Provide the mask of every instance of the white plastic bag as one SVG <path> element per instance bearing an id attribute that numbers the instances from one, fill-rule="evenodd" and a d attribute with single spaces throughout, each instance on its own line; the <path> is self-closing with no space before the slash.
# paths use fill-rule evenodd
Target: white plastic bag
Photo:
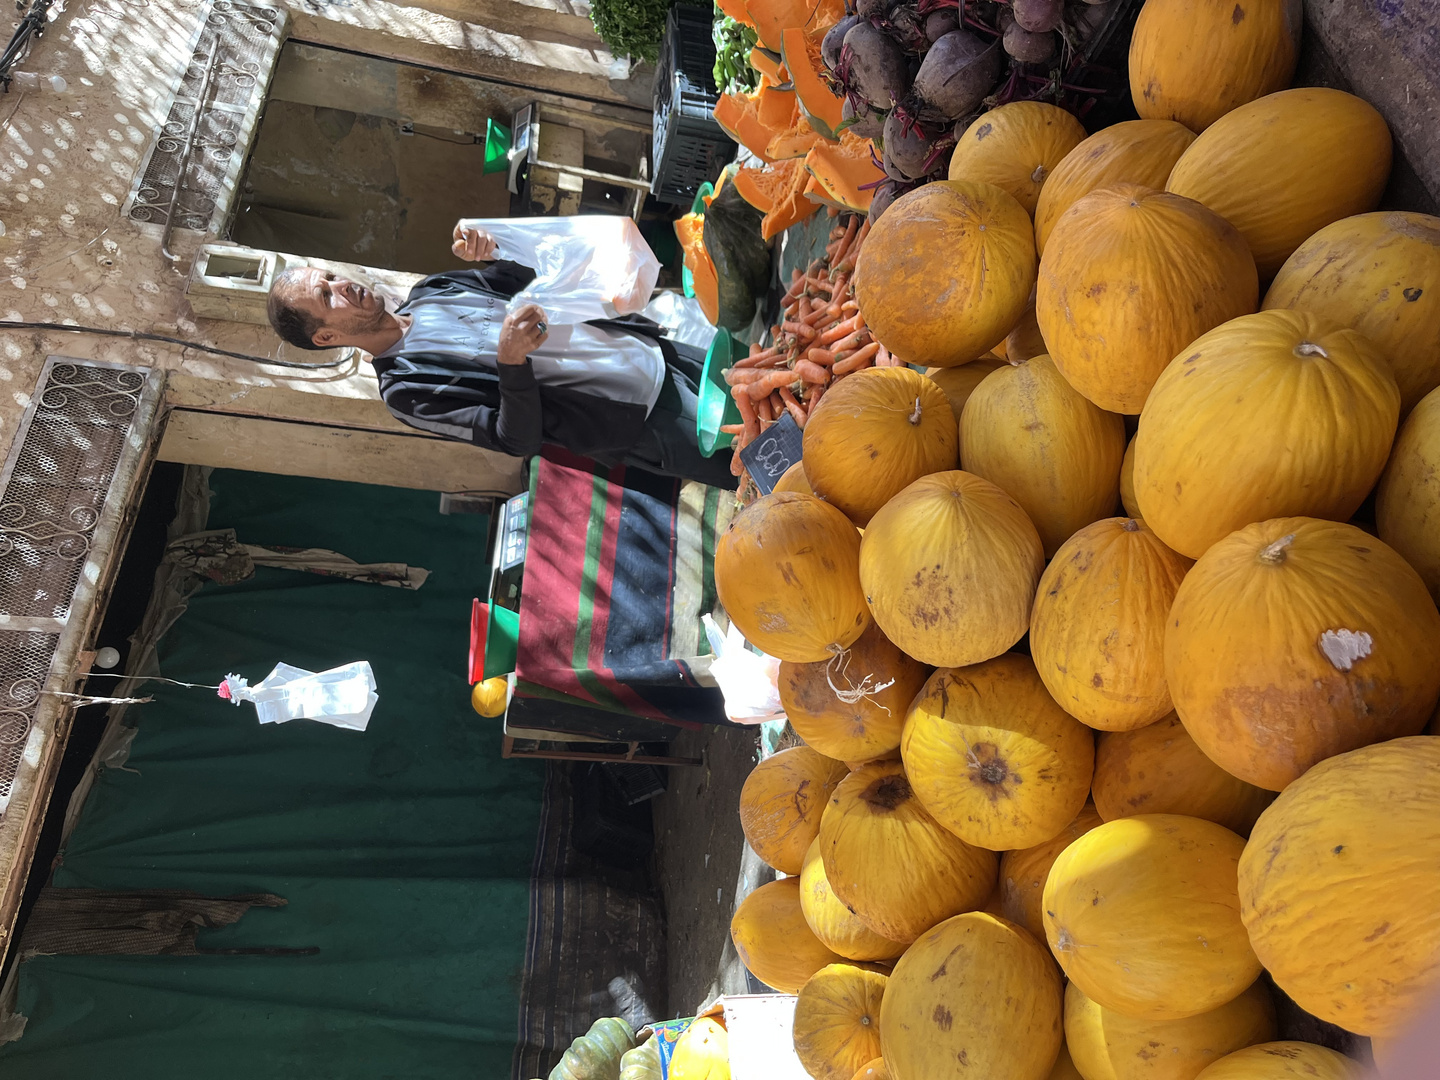
<path id="1" fill-rule="evenodd" d="M 309 719 L 352 730 L 364 731 L 378 699 L 373 672 L 367 660 L 317 673 L 280 662 L 262 681 L 251 688 L 242 676 L 227 675 L 221 695 L 238 705 L 242 700 L 255 704 L 260 724 L 280 723 L 299 718 Z"/>
<path id="2" fill-rule="evenodd" d="M 707 613 L 701 617 L 708 640 L 716 657 L 709 670 L 722 691 L 727 718 L 736 723 L 757 725 L 769 721 L 786 719 L 779 697 L 778 684 L 779 660 L 770 656 L 753 652 L 746 647 L 746 640 L 732 622 L 727 635 L 723 636 L 711 615 Z"/>
<path id="3" fill-rule="evenodd" d="M 667 329 L 671 340 L 707 350 L 716 336 L 716 327 L 707 320 L 697 298 L 688 298 L 677 292 L 662 291 L 648 304 L 641 314 Z"/>
<path id="4" fill-rule="evenodd" d="M 631 219 L 620 215 L 578 215 L 574 216 L 497 219 L 461 219 L 460 227 L 482 229 L 497 240 L 496 258 L 513 261 L 536 270 L 536 279 L 510 302 L 510 311 L 527 302 L 543 306 L 551 324 L 579 323 L 641 312 L 649 302 L 662 266 Z"/>

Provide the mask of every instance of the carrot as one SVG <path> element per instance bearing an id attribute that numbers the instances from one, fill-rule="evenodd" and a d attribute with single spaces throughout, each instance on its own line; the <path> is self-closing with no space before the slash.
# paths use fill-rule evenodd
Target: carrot
<path id="1" fill-rule="evenodd" d="M 739 359 L 726 374 L 736 369 L 740 369 L 761 367 L 778 359 L 783 355 L 778 347 L 773 346 L 760 352 L 752 352 L 750 356 Z"/>
<path id="2" fill-rule="evenodd" d="M 808 395 L 806 403 L 808 415 L 813 416 L 816 408 L 827 388 L 827 384 L 823 384 L 818 386 Z"/>
<path id="3" fill-rule="evenodd" d="M 763 434 L 767 422 L 773 423 L 774 419 L 773 408 L 767 391 L 765 395 L 757 398 L 752 397 L 757 414 L 761 421 L 761 430 Z"/>
<path id="4" fill-rule="evenodd" d="M 841 359 L 837 360 L 832 370 L 837 375 L 849 374 L 862 368 L 871 362 L 877 354 L 880 347 L 879 342 L 872 342 Z"/>
<path id="5" fill-rule="evenodd" d="M 854 350 L 869 341 L 871 336 L 867 327 L 863 326 L 830 345 L 831 350 L 838 356 L 842 353 Z"/>
<path id="6" fill-rule="evenodd" d="M 785 407 L 800 428 L 804 428 L 808 418 L 806 413 L 788 387 L 782 387 L 777 391 Z"/>
<path id="7" fill-rule="evenodd" d="M 834 363 L 836 358 L 836 354 L 833 350 L 821 348 L 817 346 L 808 350 L 806 356 L 809 361 L 817 365 L 828 366 Z"/>
<path id="8" fill-rule="evenodd" d="M 781 324 L 782 332 L 792 334 L 804 341 L 812 340 L 816 335 L 816 331 L 811 327 L 801 322 L 787 321 Z"/>
<path id="9" fill-rule="evenodd" d="M 859 313 L 859 303 L 852 299 L 848 299 L 843 302 L 841 306 L 842 313 L 848 312 L 851 313 Z"/>
<path id="10" fill-rule="evenodd" d="M 731 392 L 742 418 L 743 436 L 744 444 L 759 436 L 760 430 L 758 416 L 749 396 L 742 387 L 734 387 Z"/>
<path id="11" fill-rule="evenodd" d="M 799 381 L 793 371 L 787 368 L 773 372 L 767 373 L 765 377 L 748 384 L 745 388 L 751 399 L 757 402 L 762 402 L 768 399 L 771 394 L 781 386 L 787 386 L 795 382 Z M 757 407 L 759 414 L 764 418 L 764 410 Z M 771 420 L 776 417 L 772 410 Z"/>
<path id="12" fill-rule="evenodd" d="M 894 365 L 893 359 L 889 351 L 882 343 L 876 357 L 876 367 L 886 367 Z"/>
<path id="13" fill-rule="evenodd" d="M 732 475 L 738 477 L 742 476 L 744 471 L 739 452 L 737 450 L 732 457 L 730 468 Z M 740 486 L 743 488 L 743 484 Z"/>
<path id="14" fill-rule="evenodd" d="M 834 253 L 831 257 L 832 263 L 841 261 L 852 246 L 858 231 L 858 217 L 851 217 L 848 223 L 844 234 Z"/>
<path id="15" fill-rule="evenodd" d="M 743 424 L 729 424 L 720 426 L 719 431 L 722 433 L 734 435 L 741 435 L 744 431 L 744 425 Z"/>
<path id="16" fill-rule="evenodd" d="M 826 368 L 811 360 L 802 357 L 796 363 L 794 370 L 795 374 L 804 382 L 810 384 L 822 385 L 830 379 L 830 373 Z"/>
<path id="17" fill-rule="evenodd" d="M 819 336 L 817 343 L 823 346 L 829 346 L 862 328 L 864 324 L 861 318 L 857 315 Z"/>

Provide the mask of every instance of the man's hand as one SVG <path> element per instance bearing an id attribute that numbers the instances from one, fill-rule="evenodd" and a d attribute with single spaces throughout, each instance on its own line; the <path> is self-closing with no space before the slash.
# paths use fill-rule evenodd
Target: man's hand
<path id="1" fill-rule="evenodd" d="M 453 232 L 452 251 L 460 259 L 473 262 L 482 261 L 494 261 L 499 244 L 494 237 L 483 229 L 463 227 L 463 222 L 457 222 Z"/>
<path id="2" fill-rule="evenodd" d="M 538 305 L 532 303 L 523 305 L 504 319 L 499 336 L 497 355 L 498 364 L 519 365 L 526 363 L 528 354 L 541 346 L 548 337 L 548 330 L 545 311 Z"/>

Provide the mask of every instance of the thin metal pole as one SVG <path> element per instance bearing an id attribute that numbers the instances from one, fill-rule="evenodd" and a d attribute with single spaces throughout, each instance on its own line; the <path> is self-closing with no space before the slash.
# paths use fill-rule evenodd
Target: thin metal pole
<path id="1" fill-rule="evenodd" d="M 160 245 L 162 255 L 172 263 L 178 263 L 181 259 L 169 250 L 169 242 L 173 231 L 179 196 L 185 181 L 200 120 L 209 98 L 214 75 L 219 43 L 219 31 L 212 42 L 201 88 L 185 139 Z"/>

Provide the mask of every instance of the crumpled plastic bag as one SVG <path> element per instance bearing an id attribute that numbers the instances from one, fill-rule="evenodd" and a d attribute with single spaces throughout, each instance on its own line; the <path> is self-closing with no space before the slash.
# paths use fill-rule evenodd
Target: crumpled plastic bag
<path id="1" fill-rule="evenodd" d="M 709 670 L 722 691 L 726 715 L 731 721 L 742 724 L 755 725 L 786 718 L 780 700 L 778 686 L 779 660 L 766 654 L 758 654 L 750 650 L 743 635 L 732 623 L 724 636 L 713 618 L 708 612 L 702 618 L 708 641 L 716 657 Z"/>
<path id="2" fill-rule="evenodd" d="M 368 661 L 361 661 L 317 673 L 280 662 L 266 677 L 252 687 L 244 677 L 228 674 L 218 695 L 239 705 L 243 700 L 255 704 L 260 724 L 281 723 L 298 718 L 309 719 L 351 730 L 364 731 L 378 699 L 373 672 Z"/>
<path id="3" fill-rule="evenodd" d="M 497 241 L 496 258 L 513 261 L 536 270 L 536 278 L 511 300 L 508 311 L 533 302 L 544 308 L 551 325 L 574 324 L 641 312 L 650 301 L 662 266 L 631 219 L 617 215 L 579 215 L 560 217 L 489 219 L 461 219 L 461 227 L 484 229 Z"/>

